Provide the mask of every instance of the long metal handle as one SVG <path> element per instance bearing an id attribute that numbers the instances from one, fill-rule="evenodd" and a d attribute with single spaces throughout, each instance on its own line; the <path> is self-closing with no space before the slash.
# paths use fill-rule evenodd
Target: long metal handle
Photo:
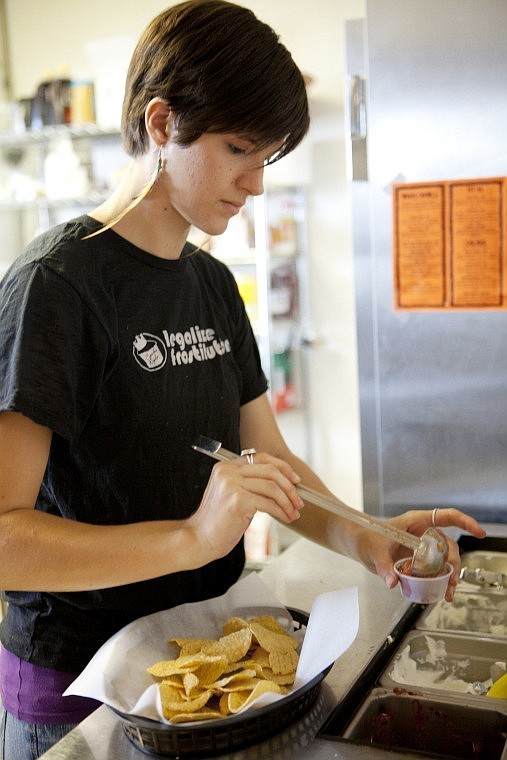
<path id="1" fill-rule="evenodd" d="M 418 549 L 421 540 L 407 532 L 376 519 L 347 505 L 335 497 L 325 495 L 302 485 L 296 485 L 297 491 L 303 499 L 382 535 L 403 545 L 413 550 Z M 194 449 L 216 460 L 228 461 L 241 456 L 224 448 L 219 441 L 200 436 L 193 445 Z"/>
<path id="2" fill-rule="evenodd" d="M 505 587 L 507 584 L 507 573 L 491 571 L 481 568 L 470 568 L 466 566 L 462 566 L 460 573 L 460 580 L 482 586 L 488 586 Z"/>
<path id="3" fill-rule="evenodd" d="M 352 140 L 366 138 L 367 134 L 366 115 L 366 80 L 360 75 L 355 75 L 351 77 L 350 88 L 350 133 Z"/>

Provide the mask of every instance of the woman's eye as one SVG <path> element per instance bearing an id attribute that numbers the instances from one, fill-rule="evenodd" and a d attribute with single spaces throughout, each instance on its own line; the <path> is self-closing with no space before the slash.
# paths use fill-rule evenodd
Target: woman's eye
<path id="1" fill-rule="evenodd" d="M 246 153 L 246 149 L 240 147 L 229 142 L 228 146 L 229 150 L 235 155 L 242 155 Z"/>

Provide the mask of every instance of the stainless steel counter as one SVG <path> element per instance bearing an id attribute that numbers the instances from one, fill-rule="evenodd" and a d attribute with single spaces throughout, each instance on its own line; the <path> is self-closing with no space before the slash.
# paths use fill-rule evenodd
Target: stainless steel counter
<path id="1" fill-rule="evenodd" d="M 298 758 L 305 760 L 343 759 L 366 760 L 392 758 L 392 753 L 320 738 L 316 738 L 316 734 L 334 708 L 345 696 L 358 677 L 384 643 L 410 605 L 402 598 L 398 589 L 389 591 L 378 577 L 371 574 L 359 564 L 317 546 L 303 539 L 299 539 L 259 574 L 262 579 L 285 605 L 309 611 L 315 597 L 324 592 L 357 585 L 359 594 L 360 620 L 358 635 L 352 646 L 335 664 L 323 683 L 319 697 L 314 705 L 302 719 L 265 742 L 220 757 L 235 760 Z M 147 755 L 135 748 L 125 735 L 117 717 L 103 705 L 43 756 L 44 760 L 143 760 Z M 418 759 L 416 755 L 408 754 L 404 757 Z M 506 529 L 504 525 L 498 534 L 505 534 Z"/>

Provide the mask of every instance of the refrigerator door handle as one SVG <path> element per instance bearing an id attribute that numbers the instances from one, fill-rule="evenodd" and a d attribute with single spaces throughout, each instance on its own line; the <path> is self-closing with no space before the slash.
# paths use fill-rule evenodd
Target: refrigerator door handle
<path id="1" fill-rule="evenodd" d="M 350 88 L 350 133 L 352 140 L 366 138 L 367 134 L 366 115 L 366 99 L 365 95 L 366 85 L 366 80 L 361 75 L 355 75 L 351 77 Z"/>
<path id="2" fill-rule="evenodd" d="M 352 181 L 366 181 L 368 177 L 367 150 L 367 124 L 366 101 L 366 79 L 360 75 L 352 75 L 350 79 L 349 104 L 351 161 L 352 177 Z"/>

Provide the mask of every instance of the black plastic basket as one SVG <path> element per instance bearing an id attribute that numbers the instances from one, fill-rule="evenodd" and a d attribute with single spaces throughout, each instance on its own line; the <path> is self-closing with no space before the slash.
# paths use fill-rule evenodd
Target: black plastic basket
<path id="1" fill-rule="evenodd" d="M 229 716 L 219 720 L 204 722 L 195 726 L 180 724 L 173 726 L 145 718 L 126 714 L 110 707 L 119 718 L 126 736 L 138 749 L 150 755 L 175 757 L 188 756 L 196 757 L 224 753 L 260 742 L 280 731 L 303 716 L 314 703 L 320 691 L 321 683 L 331 668 L 331 666 L 314 678 L 303 687 L 272 704 L 237 715 Z M 296 631 L 307 625 L 308 614 L 296 609 L 288 608 L 293 618 Z"/>

